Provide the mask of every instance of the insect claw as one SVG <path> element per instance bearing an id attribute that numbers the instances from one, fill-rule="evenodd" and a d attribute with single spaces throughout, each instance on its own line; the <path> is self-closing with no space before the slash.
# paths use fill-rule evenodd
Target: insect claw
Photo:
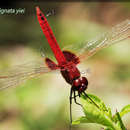
<path id="1" fill-rule="evenodd" d="M 43 58 L 45 58 L 45 56 L 43 48 L 40 48 L 40 53 Z"/>
<path id="2" fill-rule="evenodd" d="M 53 8 L 50 12 L 49 10 L 48 13 L 47 12 L 46 17 L 53 15 L 55 15 L 55 10 Z"/>

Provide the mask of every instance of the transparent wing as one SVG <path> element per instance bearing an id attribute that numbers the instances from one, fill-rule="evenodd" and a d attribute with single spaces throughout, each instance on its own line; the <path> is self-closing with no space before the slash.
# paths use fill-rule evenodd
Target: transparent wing
<path id="1" fill-rule="evenodd" d="M 15 87 L 19 85 L 29 79 L 40 75 L 46 73 L 47 73 L 51 71 L 45 64 L 43 60 L 41 61 L 35 61 L 27 63 L 22 65 L 18 65 L 13 67 L 9 69 L 4 71 L 0 71 L 0 90 L 11 87 Z"/>
<path id="2" fill-rule="evenodd" d="M 96 38 L 96 39 L 89 42 L 85 44 L 84 48 L 79 52 L 79 56 L 81 60 L 85 58 L 87 58 L 93 55 L 99 50 L 102 48 L 106 47 L 113 44 L 126 39 L 129 38 L 130 38 L 130 20 L 125 20 L 125 21 L 115 26 L 108 32 L 103 34 L 99 37 Z"/>

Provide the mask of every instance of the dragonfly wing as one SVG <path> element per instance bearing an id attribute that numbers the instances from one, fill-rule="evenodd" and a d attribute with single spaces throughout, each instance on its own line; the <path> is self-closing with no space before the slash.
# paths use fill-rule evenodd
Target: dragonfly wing
<path id="1" fill-rule="evenodd" d="M 127 20 L 115 26 L 108 32 L 103 34 L 99 37 L 96 38 L 96 39 L 89 42 L 85 44 L 85 47 L 80 51 L 79 56 L 81 60 L 85 58 L 87 58 L 93 55 L 99 50 L 102 48 L 106 47 L 113 44 L 126 39 L 129 38 L 130 38 L 130 20 Z"/>
<path id="2" fill-rule="evenodd" d="M 79 57 L 78 57 L 73 53 L 69 51 L 64 50 L 63 53 L 65 57 L 68 62 L 73 62 L 74 64 L 78 64 L 79 62 Z"/>
<path id="3" fill-rule="evenodd" d="M 27 63 L 22 65 L 18 65 L 11 68 L 5 71 L 0 71 L 0 90 L 11 87 L 15 87 L 19 85 L 29 79 L 40 75 L 46 73 L 53 71 L 51 70 L 45 65 L 43 61 L 41 62 L 36 61 L 35 63 L 35 61 L 31 63 Z"/>

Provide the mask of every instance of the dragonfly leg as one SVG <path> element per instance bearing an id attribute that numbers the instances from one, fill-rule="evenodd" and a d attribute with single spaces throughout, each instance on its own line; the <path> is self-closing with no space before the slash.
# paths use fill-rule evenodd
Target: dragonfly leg
<path id="1" fill-rule="evenodd" d="M 86 97 L 90 99 L 93 104 L 99 109 L 100 108 L 89 96 L 84 92 L 83 92 Z"/>
<path id="2" fill-rule="evenodd" d="M 70 122 L 72 125 L 72 97 L 73 91 L 71 87 L 70 94 L 70 99 L 69 97 L 70 103 Z"/>
<path id="3" fill-rule="evenodd" d="M 75 90 L 74 92 L 74 100 L 76 104 L 82 106 L 81 104 L 77 102 L 76 97 L 77 97 L 75 93 Z M 79 95 L 78 94 L 78 96 L 79 96 Z"/>
<path id="4" fill-rule="evenodd" d="M 79 98 L 80 97 L 80 93 L 78 93 Z"/>
<path id="5" fill-rule="evenodd" d="M 75 97 L 71 97 L 74 98 L 78 96 L 80 95 L 76 95 Z"/>

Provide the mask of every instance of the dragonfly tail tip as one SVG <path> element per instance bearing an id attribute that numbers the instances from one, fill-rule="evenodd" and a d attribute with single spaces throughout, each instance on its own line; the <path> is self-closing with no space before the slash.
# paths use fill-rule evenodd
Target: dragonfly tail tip
<path id="1" fill-rule="evenodd" d="M 39 6 L 36 6 L 36 11 L 39 12 L 40 12 L 40 10 Z"/>

